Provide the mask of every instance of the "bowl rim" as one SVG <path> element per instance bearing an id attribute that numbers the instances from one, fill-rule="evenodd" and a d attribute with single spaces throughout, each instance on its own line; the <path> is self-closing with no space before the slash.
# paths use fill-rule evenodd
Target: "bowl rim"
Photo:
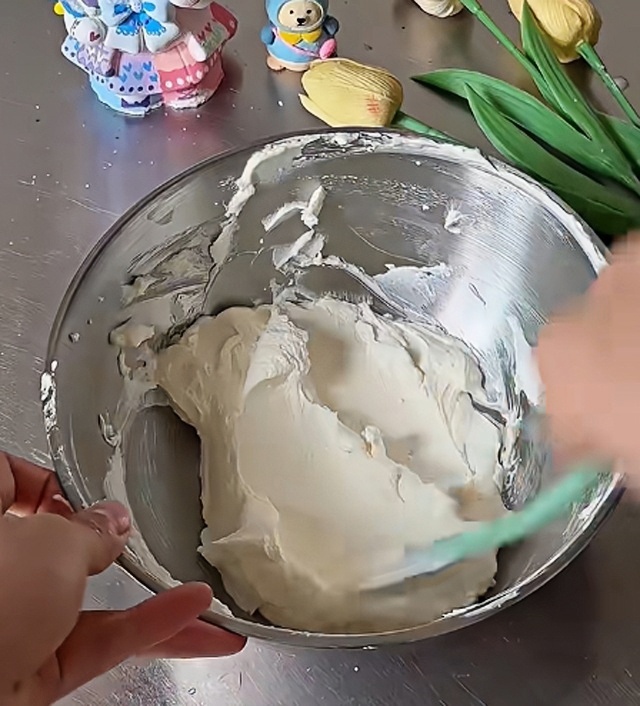
<path id="1" fill-rule="evenodd" d="M 615 474 L 588 523 L 579 535 L 561 548 L 537 570 L 515 587 L 463 608 L 453 610 L 430 623 L 394 631 L 367 633 L 324 633 L 296 630 L 263 624 L 209 610 L 200 617 L 205 621 L 244 636 L 294 647 L 323 648 L 372 649 L 389 645 L 410 643 L 449 633 L 481 621 L 526 597 L 555 577 L 584 550 L 617 505 L 624 491 L 620 475 Z M 322 139 L 333 134 L 354 134 L 366 137 L 404 136 L 414 141 L 451 146 L 468 150 L 507 174 L 517 177 L 549 199 L 575 221 L 601 257 L 608 260 L 608 251 L 600 239 L 579 215 L 552 191 L 515 167 L 476 148 L 457 145 L 432 137 L 410 134 L 395 129 L 346 127 L 296 131 L 262 138 L 239 148 L 229 149 L 200 161 L 162 183 L 128 208 L 107 230 L 92 248 L 77 269 L 60 301 L 49 335 L 42 382 L 49 384 L 49 395 L 57 395 L 53 380 L 56 363 L 56 351 L 67 312 L 85 277 L 111 242 L 141 211 L 165 192 L 201 171 L 229 158 L 248 155 L 269 145 L 301 137 Z M 76 511 L 88 506 L 75 481 L 71 465 L 58 438 L 60 431 L 56 422 L 52 423 L 47 414 L 48 395 L 42 394 L 42 403 L 47 440 L 55 471 L 67 498 Z M 140 585 L 155 594 L 171 588 L 154 577 L 137 562 L 129 548 L 115 562 Z M 598 272 L 597 264 L 589 257 L 591 263 Z"/>

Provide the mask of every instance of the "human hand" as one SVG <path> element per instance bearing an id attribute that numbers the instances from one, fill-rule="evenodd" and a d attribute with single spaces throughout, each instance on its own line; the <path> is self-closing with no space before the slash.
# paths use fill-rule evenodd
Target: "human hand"
<path id="1" fill-rule="evenodd" d="M 630 485 L 640 486 L 640 234 L 636 234 L 615 248 L 611 262 L 584 297 L 574 303 L 541 331 L 537 355 L 541 376 L 546 392 L 546 408 L 554 441 L 566 456 L 572 459 L 589 458 L 606 461 L 624 460 Z"/>
<path id="2" fill-rule="evenodd" d="M 211 657 L 235 653 L 244 647 L 244 639 L 198 620 L 198 616 L 208 608 L 212 591 L 204 584 L 187 584 L 154 597 L 128 610 L 80 612 L 87 578 L 106 569 L 123 550 L 131 523 L 125 509 L 117 503 L 103 503 L 75 514 L 62 498 L 55 477 L 51 472 L 0 452 L 0 705 L 5 706 L 46 706 L 129 657 Z"/>

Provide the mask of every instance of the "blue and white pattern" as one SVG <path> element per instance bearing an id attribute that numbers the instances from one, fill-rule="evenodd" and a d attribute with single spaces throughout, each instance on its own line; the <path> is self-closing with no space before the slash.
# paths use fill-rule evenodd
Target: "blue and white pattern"
<path id="1" fill-rule="evenodd" d="M 107 47 L 131 54 L 147 51 L 155 53 L 163 50 L 180 37 L 181 32 L 175 21 L 175 9 L 170 0 L 99 0 L 101 19 L 108 28 L 105 43 Z"/>

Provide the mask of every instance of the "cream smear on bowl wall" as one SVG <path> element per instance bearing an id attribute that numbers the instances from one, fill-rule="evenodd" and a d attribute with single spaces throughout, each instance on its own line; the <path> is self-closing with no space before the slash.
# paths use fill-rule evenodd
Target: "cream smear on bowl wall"
<path id="1" fill-rule="evenodd" d="M 226 590 L 246 613 L 259 614 L 277 626 L 324 633 L 377 632 L 424 624 L 476 601 L 493 583 L 497 567 L 495 554 L 468 561 L 435 576 L 408 581 L 400 593 L 360 592 L 358 588 L 367 576 L 392 567 L 405 552 L 506 512 L 500 496 L 505 474 L 518 462 L 515 431 L 525 408 L 540 401 L 540 389 L 530 348 L 516 319 L 483 325 L 503 326 L 507 379 L 498 362 L 479 358 L 472 346 L 424 316 L 424 304 L 451 273 L 450 265 L 396 265 L 373 275 L 327 250 L 340 233 L 331 232 L 322 220 L 323 209 L 331 202 L 331 193 L 317 180 L 305 193 L 262 215 L 258 250 L 239 252 L 240 216 L 262 186 L 300 158 L 310 138 L 300 136 L 271 145 L 251 155 L 226 208 L 219 235 L 211 247 L 195 233 L 137 264 L 136 275 L 123 291 L 123 324 L 111 333 L 125 383 L 119 408 L 103 424 L 114 450 L 106 493 L 128 504 L 121 442 L 132 420 L 145 405 L 168 404 L 197 431 L 201 441 L 202 512 L 205 523 L 200 553 L 220 571 Z M 254 307 L 231 306 L 209 317 L 216 280 L 236 257 L 268 258 L 277 277 Z M 174 580 L 156 561 L 139 532 L 135 532 L 130 545 L 143 565 L 170 584 Z M 446 204 L 443 226 L 452 233 L 474 225 L 456 203 Z M 338 286 L 310 287 L 314 273 L 330 271 L 356 285 L 345 293 Z M 274 238 L 280 226 L 299 222 L 299 232 L 285 243 Z M 361 136 L 347 132 L 328 138 L 346 149 Z M 408 139 L 388 136 L 381 142 L 388 152 Z M 370 150 L 382 144 L 372 137 Z"/>

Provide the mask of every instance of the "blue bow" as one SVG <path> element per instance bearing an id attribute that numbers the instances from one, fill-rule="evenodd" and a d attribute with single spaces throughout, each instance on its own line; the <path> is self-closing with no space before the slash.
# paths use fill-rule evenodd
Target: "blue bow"
<path id="1" fill-rule="evenodd" d="M 153 35 L 161 34 L 165 31 L 163 25 L 169 21 L 170 17 L 169 11 L 170 5 L 169 0 L 148 0 L 137 3 L 130 0 L 100 0 L 101 18 L 106 25 L 111 27 L 118 26 L 121 34 L 132 35 L 138 34 L 142 29 L 145 33 Z"/>

